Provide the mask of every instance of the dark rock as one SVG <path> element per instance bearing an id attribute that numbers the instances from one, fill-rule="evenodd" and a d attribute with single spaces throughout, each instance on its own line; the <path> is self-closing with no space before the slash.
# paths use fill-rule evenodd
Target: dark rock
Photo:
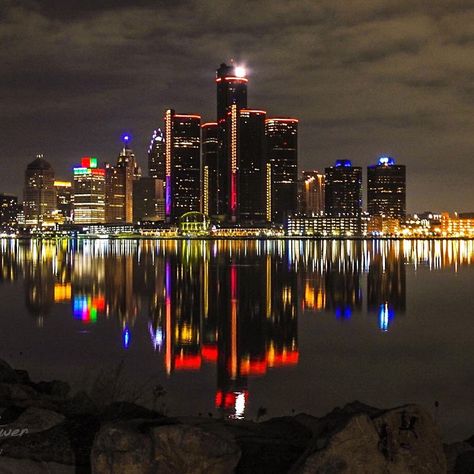
<path id="1" fill-rule="evenodd" d="M 39 395 L 33 388 L 27 385 L 16 383 L 0 383 L 0 399 L 2 403 L 16 401 L 24 401 L 38 399 Z"/>
<path id="2" fill-rule="evenodd" d="M 16 373 L 18 378 L 18 382 L 22 384 L 26 384 L 27 385 L 31 383 L 30 376 L 29 378 L 29 373 L 25 370 L 21 370 L 15 369 L 15 373 Z"/>
<path id="3" fill-rule="evenodd" d="M 474 450 L 470 450 L 462 453 L 457 457 L 455 464 L 454 470 L 454 474 L 474 474 Z"/>
<path id="4" fill-rule="evenodd" d="M 474 451 L 474 447 L 466 442 L 457 442 L 444 446 L 444 451 L 446 456 L 447 464 L 447 470 L 448 474 L 453 474 L 455 471 L 455 467 L 458 456 L 465 452 L 470 451 Z"/>
<path id="5" fill-rule="evenodd" d="M 77 471 L 75 466 L 66 465 L 50 462 L 33 461 L 28 459 L 18 459 L 1 456 L 0 459 L 0 474 L 78 474 L 82 471 Z"/>
<path id="6" fill-rule="evenodd" d="M 62 407 L 62 411 L 66 416 L 89 415 L 98 415 L 99 411 L 98 407 L 85 391 L 81 391 L 76 393 L 73 397 L 66 400 Z"/>
<path id="7" fill-rule="evenodd" d="M 140 432 L 139 427 L 140 422 L 129 422 L 127 423 L 114 423 L 103 426 L 95 438 L 91 453 L 91 466 L 93 474 L 138 474 L 150 472 L 152 464 L 152 441 L 148 434 Z"/>
<path id="8" fill-rule="evenodd" d="M 54 398 L 65 399 L 68 395 L 70 391 L 70 387 L 68 383 L 62 381 L 56 380 L 48 382 L 40 381 L 42 382 L 32 384 L 33 388 L 38 392 L 52 397 Z"/>
<path id="9" fill-rule="evenodd" d="M 35 407 L 28 407 L 21 413 L 15 421 L 2 427 L 5 429 L 9 429 L 13 430 L 17 429 L 22 430 L 26 430 L 30 434 L 37 432 L 49 430 L 51 428 L 62 423 L 66 418 L 62 415 L 53 411 Z"/>
<path id="10" fill-rule="evenodd" d="M 0 383 L 15 383 L 19 382 L 19 377 L 15 370 L 6 362 L 5 361 L 0 359 Z"/>
<path id="11" fill-rule="evenodd" d="M 122 402 L 115 402 L 107 406 L 101 411 L 100 416 L 101 421 L 106 422 L 116 421 L 120 420 L 123 421 L 133 419 L 155 419 L 161 416 L 160 414 L 156 412 L 130 402 Z"/>
<path id="12" fill-rule="evenodd" d="M 353 406 L 344 414 L 344 410 L 330 413 L 326 428 L 322 430 L 319 438 L 314 438 L 305 454 L 294 467 L 292 472 L 305 473 L 342 472 L 350 472 L 355 474 L 368 472 L 393 474 L 398 473 L 436 474 L 446 473 L 446 460 L 438 429 L 428 413 L 416 405 L 409 405 L 385 411 L 372 411 L 364 408 L 360 414 L 353 413 Z M 336 423 L 338 416 L 340 423 Z"/>
<path id="13" fill-rule="evenodd" d="M 469 444 L 473 447 L 474 447 L 474 435 L 472 436 L 466 440 L 464 441 Z"/>
<path id="14" fill-rule="evenodd" d="M 151 420 L 133 420 L 126 422 L 108 424 L 101 429 L 95 440 L 91 456 L 92 472 L 96 474 L 110 473 L 119 474 L 134 474 L 150 472 L 170 473 L 221 474 L 233 472 L 240 458 L 240 450 L 236 442 L 230 437 L 223 437 L 197 427 L 183 424 L 166 424 L 166 420 L 160 419 L 155 423 Z"/>

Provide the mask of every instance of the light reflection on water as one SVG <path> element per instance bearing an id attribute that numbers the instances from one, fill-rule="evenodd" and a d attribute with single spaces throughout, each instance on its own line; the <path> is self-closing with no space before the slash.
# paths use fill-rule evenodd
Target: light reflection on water
<path id="1" fill-rule="evenodd" d="M 160 354 L 163 371 L 171 377 L 177 373 L 196 372 L 209 365 L 215 367 L 217 378 L 214 403 L 216 408 L 231 417 L 244 418 L 249 395 L 249 377 L 263 377 L 272 369 L 297 369 L 305 350 L 299 343 L 299 319 L 328 314 L 335 320 L 349 325 L 356 314 L 369 315 L 364 321 L 373 332 L 389 333 L 407 311 L 407 271 L 417 273 L 421 268 L 430 272 L 448 271 L 454 273 L 473 264 L 474 242 L 459 240 L 352 241 L 348 240 L 318 241 L 289 240 L 207 241 L 62 240 L 55 242 L 0 240 L 0 283 L 18 282 L 23 285 L 25 306 L 37 330 L 44 329 L 58 304 L 74 323 L 91 332 L 102 321 L 118 328 L 123 353 L 144 342 L 143 333 L 151 351 Z M 136 322 L 144 318 L 147 324 L 141 325 Z"/>

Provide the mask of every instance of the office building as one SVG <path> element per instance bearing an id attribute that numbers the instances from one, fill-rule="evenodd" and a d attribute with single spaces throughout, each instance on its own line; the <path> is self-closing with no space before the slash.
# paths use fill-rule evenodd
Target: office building
<path id="1" fill-rule="evenodd" d="M 129 136 L 123 136 L 124 145 L 119 155 L 115 167 L 107 163 L 105 167 L 105 183 L 106 195 L 105 216 L 106 222 L 111 223 L 133 223 L 133 182 L 141 176 L 141 171 L 135 160 L 135 156 L 129 145 Z"/>
<path id="2" fill-rule="evenodd" d="M 218 213 L 218 153 L 218 127 L 216 122 L 209 122 L 203 124 L 201 128 L 202 156 L 202 212 L 208 216 L 216 216 Z"/>
<path id="3" fill-rule="evenodd" d="M 400 220 L 406 218 L 406 169 L 404 165 L 396 165 L 395 160 L 387 156 L 380 157 L 376 165 L 368 166 L 367 171 L 368 175 L 367 200 L 367 208 L 368 212 L 371 217 L 380 217 Z"/>
<path id="4" fill-rule="evenodd" d="M 24 208 L 25 222 L 27 225 L 38 226 L 52 224 L 52 216 L 56 208 L 56 193 L 54 185 L 55 172 L 49 162 L 44 159 L 43 155 L 39 154 L 27 167 L 25 173 L 23 206 Z"/>
<path id="5" fill-rule="evenodd" d="M 73 187 L 73 222 L 79 224 L 92 224 L 105 222 L 105 169 L 98 167 L 98 162 L 97 158 L 91 157 L 84 157 L 81 161 L 81 165 L 73 169 L 74 176 Z"/>
<path id="6" fill-rule="evenodd" d="M 353 167 L 351 161 L 347 160 L 337 160 L 334 166 L 325 169 L 325 211 L 328 217 L 360 217 L 362 210 L 362 167 Z"/>
<path id="7" fill-rule="evenodd" d="M 227 127 L 228 123 L 227 116 L 231 106 L 235 105 L 238 111 L 247 107 L 247 81 L 245 68 L 232 64 L 228 65 L 222 63 L 216 72 L 217 112 L 217 117 L 218 131 L 217 131 L 218 143 L 218 214 L 223 217 L 228 214 L 230 203 L 230 169 L 231 163 Z"/>
<path id="8" fill-rule="evenodd" d="M 269 184 L 269 194 L 267 197 L 267 207 L 271 207 L 271 222 L 283 223 L 286 218 L 297 211 L 297 191 L 298 185 L 297 156 L 297 142 L 298 120 L 293 118 L 269 118 L 265 122 L 266 156 L 266 163 L 271 181 Z"/>
<path id="9" fill-rule="evenodd" d="M 307 216 L 320 215 L 324 213 L 325 209 L 325 175 L 315 170 L 313 171 L 302 171 L 299 183 L 298 208 L 299 212 Z"/>
<path id="10" fill-rule="evenodd" d="M 0 231 L 4 232 L 6 231 L 10 231 L 16 228 L 17 222 L 17 216 L 19 211 L 18 200 L 16 196 L 3 193 L 0 193 Z"/>
<path id="11" fill-rule="evenodd" d="M 165 216 L 164 195 L 164 181 L 150 177 L 141 177 L 133 181 L 133 214 L 134 222 L 153 221 L 164 220 Z"/>
<path id="12" fill-rule="evenodd" d="M 62 222 L 71 222 L 72 218 L 72 200 L 73 202 L 72 183 L 69 181 L 63 181 L 55 180 L 54 185 L 56 192 L 57 202 L 56 206 L 57 214 L 59 218 Z"/>
<path id="13" fill-rule="evenodd" d="M 164 183 L 165 179 L 165 144 L 164 133 L 159 127 L 156 131 L 155 129 L 149 146 L 148 153 L 148 158 L 149 176 L 153 178 L 162 180 Z"/>
<path id="14" fill-rule="evenodd" d="M 229 205 L 228 216 L 230 221 L 234 222 L 250 224 L 264 221 L 266 216 L 266 180 L 267 174 L 265 156 L 265 122 L 266 112 L 261 110 L 240 109 L 234 104 L 230 108 L 227 118 L 227 126 L 230 161 L 230 171 L 229 180 L 230 184 L 229 195 Z"/>
<path id="15" fill-rule="evenodd" d="M 165 114 L 165 210 L 167 222 L 175 222 L 184 214 L 191 211 L 200 211 L 201 192 L 200 181 L 201 177 L 200 164 L 200 115 L 176 114 L 174 110 L 168 109 Z"/>

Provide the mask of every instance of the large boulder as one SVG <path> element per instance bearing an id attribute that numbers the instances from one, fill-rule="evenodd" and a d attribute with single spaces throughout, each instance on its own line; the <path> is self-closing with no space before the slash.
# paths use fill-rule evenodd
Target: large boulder
<path id="1" fill-rule="evenodd" d="M 350 409 L 344 417 L 344 409 L 338 415 L 340 423 L 335 423 L 334 413 L 330 414 L 328 425 L 324 428 L 324 419 L 321 420 L 321 430 L 318 436 L 314 437 L 306 453 L 293 468 L 293 472 L 322 474 L 336 472 L 356 474 L 374 473 L 399 474 L 405 473 L 422 474 L 446 474 L 446 460 L 438 429 L 428 413 L 417 405 L 407 405 L 397 408 L 384 411 L 372 411 L 364 410 L 359 414 Z"/>
<path id="2" fill-rule="evenodd" d="M 20 380 L 20 376 L 17 373 L 8 363 L 3 360 L 0 359 L 0 383 L 16 383 Z"/>
<path id="3" fill-rule="evenodd" d="M 162 424 L 170 421 L 158 420 L 132 420 L 125 422 L 106 424 L 97 434 L 91 454 L 91 465 L 93 474 L 137 474 L 158 472 L 168 474 L 176 473 L 183 474 L 225 474 L 233 472 L 240 458 L 240 448 L 231 438 L 219 436 L 194 426 L 182 424 Z"/>

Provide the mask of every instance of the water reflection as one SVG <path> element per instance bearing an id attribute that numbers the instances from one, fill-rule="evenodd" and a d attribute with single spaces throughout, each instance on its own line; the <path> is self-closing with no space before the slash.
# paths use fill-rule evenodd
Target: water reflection
<path id="1" fill-rule="evenodd" d="M 148 314 L 147 336 L 153 350 L 162 354 L 165 371 L 171 376 L 175 371 L 199 370 L 206 364 L 215 364 L 217 376 L 216 407 L 231 417 L 243 418 L 249 391 L 249 377 L 261 376 L 272 369 L 297 365 L 299 359 L 297 325 L 298 317 L 315 317 L 325 314 L 346 323 L 363 311 L 374 317 L 367 322 L 374 325 L 374 330 L 389 331 L 406 309 L 406 265 L 434 270 L 445 267 L 458 268 L 472 263 L 474 252 L 472 241 L 207 241 L 76 241 L 64 240 L 53 242 L 2 240 L 0 244 L 0 283 L 23 280 L 26 309 L 41 328 L 56 305 L 70 304 L 72 318 L 82 325 L 91 327 L 104 319 L 120 326 L 123 350 L 129 350 L 134 344 L 137 317 L 144 312 Z"/>

